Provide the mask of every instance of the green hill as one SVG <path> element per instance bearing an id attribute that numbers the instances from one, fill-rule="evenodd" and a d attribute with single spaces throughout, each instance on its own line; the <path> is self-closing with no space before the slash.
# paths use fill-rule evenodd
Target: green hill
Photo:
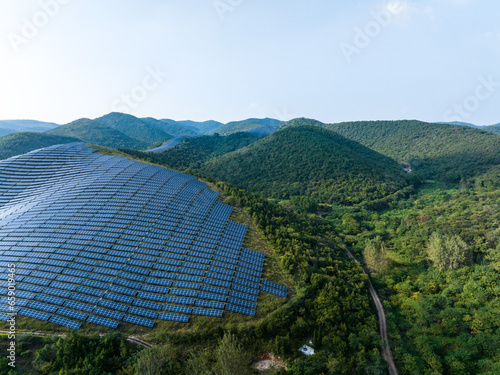
<path id="1" fill-rule="evenodd" d="M 481 129 L 485 131 L 497 134 L 500 134 L 500 124 L 495 124 L 497 125 L 493 125 L 482 127 Z"/>
<path id="2" fill-rule="evenodd" d="M 230 122 L 224 125 L 210 131 L 206 134 L 212 134 L 216 133 L 223 134 L 239 131 L 263 125 L 268 125 L 277 126 L 283 122 L 272 118 L 258 119 L 252 118 L 247 120 Z"/>
<path id="3" fill-rule="evenodd" d="M 19 133 L 10 134 L 0 138 L 0 159 L 5 159 L 13 156 L 22 154 L 41 148 L 59 144 L 75 142 L 79 142 L 81 140 L 74 138 L 55 135 L 50 135 L 45 133 L 23 132 L 17 132 Z"/>
<path id="4" fill-rule="evenodd" d="M 208 121 L 201 122 L 186 120 L 182 121 L 177 121 L 178 124 L 196 129 L 201 133 L 204 134 L 208 133 L 211 131 L 224 125 L 224 124 L 217 121 L 210 120 Z"/>
<path id="5" fill-rule="evenodd" d="M 299 126 L 284 129 L 258 141 L 249 146 L 211 161 L 202 167 L 202 171 L 216 178 L 255 192 L 260 192 L 270 197 L 281 198 L 304 195 L 314 198 L 323 203 L 338 203 L 347 205 L 380 199 L 402 188 L 406 183 L 403 173 L 396 162 L 336 133 L 316 127 Z"/>
<path id="6" fill-rule="evenodd" d="M 150 117 L 148 118 L 142 118 L 141 120 L 149 124 L 170 135 L 174 138 L 197 135 L 201 133 L 199 131 L 191 127 L 182 125 L 175 121 L 171 120 L 158 120 Z"/>
<path id="7" fill-rule="evenodd" d="M 245 132 L 239 132 L 225 136 L 206 136 L 187 138 L 181 141 L 178 145 L 163 152 L 146 154 L 139 152 L 134 152 L 126 151 L 129 153 L 155 163 L 160 164 L 167 165 L 173 169 L 182 170 L 189 168 L 200 168 L 207 161 L 216 157 L 221 156 L 249 145 L 260 138 Z"/>
<path id="8" fill-rule="evenodd" d="M 87 119 L 80 119 L 62 126 L 58 128 L 45 133 L 46 134 L 71 137 L 77 138 L 85 142 L 112 148 L 142 149 L 147 147 L 148 143 L 130 137 L 115 129 L 101 123 L 100 121 Z"/>
<path id="9" fill-rule="evenodd" d="M 399 162 L 409 163 L 416 174 L 427 178 L 449 182 L 457 182 L 487 171 L 492 166 L 500 164 L 500 136 L 470 127 L 445 124 L 433 124 L 412 120 L 403 121 L 371 121 L 353 122 L 325 125 L 325 127 L 366 146 Z"/>
<path id="10" fill-rule="evenodd" d="M 131 138 L 149 145 L 153 144 L 168 138 L 173 138 L 172 135 L 147 122 L 128 114 L 114 112 L 96 119 L 99 122 L 109 127 L 122 133 Z"/>

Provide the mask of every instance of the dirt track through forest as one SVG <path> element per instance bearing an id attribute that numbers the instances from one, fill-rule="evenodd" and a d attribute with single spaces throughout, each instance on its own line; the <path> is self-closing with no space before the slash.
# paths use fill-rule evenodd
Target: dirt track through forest
<path id="1" fill-rule="evenodd" d="M 390 375 L 398 375 L 398 371 L 396 366 L 394 360 L 392 352 L 390 348 L 387 331 L 387 326 L 385 313 L 382 304 L 374 287 L 369 279 L 369 290 L 377 309 L 379 320 L 380 330 L 380 334 L 382 341 L 383 348 L 382 356 L 389 366 L 389 371 Z M 349 257 L 359 264 L 359 261 L 357 260 L 346 246 L 343 247 Z M 363 271 L 366 275 L 366 272 L 363 268 Z"/>

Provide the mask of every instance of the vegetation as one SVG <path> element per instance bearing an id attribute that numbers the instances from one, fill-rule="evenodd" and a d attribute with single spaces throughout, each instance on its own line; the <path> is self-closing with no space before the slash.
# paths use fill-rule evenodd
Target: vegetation
<path id="1" fill-rule="evenodd" d="M 206 134 L 213 130 L 218 128 L 224 125 L 225 124 L 219 123 L 221 122 L 211 120 L 202 122 L 190 121 L 191 120 L 187 120 L 183 121 L 177 121 L 178 124 L 191 128 L 197 129 L 199 133 L 204 134 Z M 174 121 L 172 120 L 162 120 L 165 121 Z"/>
<path id="2" fill-rule="evenodd" d="M 141 158 L 153 163 L 166 165 L 173 169 L 182 170 L 190 168 L 199 169 L 207 161 L 217 157 L 242 148 L 258 140 L 259 138 L 247 133 L 241 132 L 222 137 L 218 135 L 187 138 L 182 141 L 179 145 L 168 150 L 158 153 L 150 153 L 146 154 L 127 150 L 121 150 L 133 156 Z"/>
<path id="3" fill-rule="evenodd" d="M 0 138 L 0 159 L 5 159 L 17 155 L 22 154 L 41 148 L 59 144 L 75 142 L 79 142 L 80 140 L 75 138 L 62 136 L 52 135 L 44 133 L 17 132 L 19 133 L 10 134 Z"/>
<path id="4" fill-rule="evenodd" d="M 47 134 L 75 137 L 85 142 L 113 148 L 128 148 L 136 150 L 144 149 L 153 144 L 173 137 L 164 131 L 148 122 L 137 118 L 133 116 L 119 113 L 111 113 L 95 120 L 85 119 L 80 119 L 68 124 L 61 126 L 46 133 Z"/>
<path id="5" fill-rule="evenodd" d="M 497 134 L 500 134 L 500 124 L 495 124 L 497 125 L 486 126 L 482 128 L 481 129 L 485 131 L 490 132 Z"/>
<path id="6" fill-rule="evenodd" d="M 429 179 L 451 183 L 456 183 L 485 172 L 494 165 L 500 164 L 500 136 L 469 127 L 445 124 L 433 124 L 417 121 L 371 121 L 369 122 L 355 122 L 327 125 L 325 127 L 362 144 L 401 163 L 409 163 L 415 174 L 423 179 Z"/>
<path id="7" fill-rule="evenodd" d="M 106 147 L 119 147 L 135 149 L 141 149 L 146 147 L 147 143 L 139 141 L 130 137 L 95 120 L 85 119 L 80 119 L 62 126 L 58 128 L 45 133 L 46 134 L 75 137 L 86 143 L 90 143 L 100 145 Z"/>
<path id="8" fill-rule="evenodd" d="M 175 138 L 180 137 L 191 136 L 200 134 L 200 132 L 195 129 L 191 127 L 182 125 L 172 120 L 159 120 L 152 118 L 142 118 L 141 120 L 159 129 Z"/>
<path id="9" fill-rule="evenodd" d="M 204 172 L 215 178 L 232 183 L 240 187 L 274 198 L 285 199 L 289 197 L 305 195 L 315 199 L 322 203 L 351 205 L 380 199 L 403 188 L 406 182 L 402 171 L 394 161 L 340 135 L 317 127 L 301 127 L 288 128 L 260 140 L 249 146 L 211 161 L 199 168 Z"/>
<path id="10" fill-rule="evenodd" d="M 461 187 L 447 187 L 436 184 L 426 184 L 418 194 L 407 200 L 400 200 L 397 206 L 380 214 L 367 211 L 331 214 L 327 219 L 338 228 L 343 228 L 342 239 L 358 254 L 364 253 L 367 266 L 373 265 L 372 254 L 367 249 L 367 243 L 384 243 L 388 266 L 384 271 L 372 266 L 371 276 L 384 300 L 390 333 L 390 339 L 400 374 L 495 374 L 500 372 L 500 322 L 497 318 L 500 301 L 499 281 L 500 235 L 498 228 L 500 217 L 497 203 L 500 198 L 500 192 L 496 187 L 496 182 L 487 182 L 492 172 L 469 181 Z"/>
<path id="11" fill-rule="evenodd" d="M 240 131 L 251 128 L 263 125 L 270 125 L 275 126 L 279 125 L 282 121 L 268 118 L 260 119 L 251 118 L 246 120 L 230 122 L 224 125 L 217 128 L 211 130 L 206 134 L 216 134 L 214 133 L 225 134 Z"/>

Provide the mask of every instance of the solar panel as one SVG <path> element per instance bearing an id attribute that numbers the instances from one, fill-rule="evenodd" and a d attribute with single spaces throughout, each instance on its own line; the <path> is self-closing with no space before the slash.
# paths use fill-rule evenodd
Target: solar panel
<path id="1" fill-rule="evenodd" d="M 27 306 L 28 307 L 38 310 L 44 311 L 46 312 L 53 313 L 57 310 L 57 306 L 55 306 L 33 300 L 29 302 Z"/>
<path id="2" fill-rule="evenodd" d="M 124 314 L 118 312 L 105 309 L 98 307 L 96 307 L 93 311 L 93 313 L 99 315 L 111 318 L 119 321 L 120 320 L 123 318 Z"/>
<path id="3" fill-rule="evenodd" d="M 265 292 L 276 295 L 282 297 L 286 297 L 287 295 L 287 293 L 281 290 L 276 289 L 263 285 L 261 285 L 260 289 Z"/>
<path id="4" fill-rule="evenodd" d="M 78 311 L 72 310 L 63 307 L 59 307 L 61 308 L 58 308 L 57 313 L 60 315 L 68 316 L 68 317 L 84 321 L 87 317 L 88 315 L 84 313 Z"/>
<path id="5" fill-rule="evenodd" d="M 201 315 L 217 317 L 222 317 L 223 312 L 222 310 L 218 310 L 199 308 L 193 308 L 192 313 L 196 315 Z"/>
<path id="6" fill-rule="evenodd" d="M 46 313 L 33 310 L 26 308 L 22 308 L 18 313 L 19 315 L 23 315 L 29 317 L 41 320 L 46 321 L 50 318 L 51 314 Z"/>
<path id="7" fill-rule="evenodd" d="M 144 309 L 133 306 L 131 306 L 128 310 L 129 313 L 131 314 L 143 316 L 154 319 L 156 319 L 158 315 L 158 312 Z"/>
<path id="8" fill-rule="evenodd" d="M 98 304 L 96 311 L 113 316 L 111 320 L 95 316 L 88 318 L 106 326 L 116 327 L 118 318 L 129 309 L 146 317 L 163 308 L 161 319 L 187 321 L 189 313 L 220 316 L 226 301 L 236 309 L 253 309 L 260 290 L 286 296 L 286 287 L 260 279 L 265 255 L 242 247 L 247 227 L 229 220 L 233 208 L 216 201 L 219 195 L 192 176 L 155 166 L 150 166 L 122 158 L 95 154 L 93 149 L 78 143 L 50 147 L 0 162 L 0 205 L 10 210 L 0 218 L 0 264 L 16 261 L 18 278 L 18 306 L 29 304 L 28 312 L 44 309 L 51 313 L 58 309 L 72 319 L 78 314 L 81 321 Z M 146 319 L 134 317 L 136 324 L 152 326 Z M 37 189 L 35 196 L 30 189 Z"/>
<path id="9" fill-rule="evenodd" d="M 125 315 L 123 319 L 123 321 L 138 325 L 139 325 L 151 328 L 154 326 L 154 321 L 152 320 L 141 318 L 129 315 Z"/>
<path id="10" fill-rule="evenodd" d="M 119 322 L 104 318 L 91 315 L 87 318 L 88 323 L 89 322 L 103 326 L 109 327 L 115 329 L 118 327 Z"/>
<path id="11" fill-rule="evenodd" d="M 68 300 L 67 299 L 63 305 L 69 307 L 73 309 L 87 311 L 87 312 L 91 312 L 92 311 L 94 307 L 91 305 L 86 304 L 84 303 Z"/>
<path id="12" fill-rule="evenodd" d="M 184 322 L 188 322 L 190 316 L 177 314 L 165 313 L 160 313 L 158 317 L 159 319 L 173 321 Z"/>
<path id="13" fill-rule="evenodd" d="M 49 320 L 51 322 L 73 329 L 77 330 L 78 329 L 81 327 L 81 323 L 70 320 L 62 317 L 56 316 L 51 316 Z"/>
<path id="14" fill-rule="evenodd" d="M 229 311 L 237 312 L 237 313 L 253 316 L 255 315 L 255 310 L 250 309 L 234 305 L 230 304 L 226 304 L 225 309 Z"/>

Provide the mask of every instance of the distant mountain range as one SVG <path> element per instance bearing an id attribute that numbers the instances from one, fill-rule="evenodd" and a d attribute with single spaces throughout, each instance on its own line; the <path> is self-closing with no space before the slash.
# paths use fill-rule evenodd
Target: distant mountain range
<path id="1" fill-rule="evenodd" d="M 192 155 L 202 170 L 202 164 L 209 161 L 215 163 L 205 171 L 217 176 L 227 173 L 211 159 L 220 158 L 226 154 L 248 146 L 263 137 L 267 138 L 280 133 L 290 127 L 305 126 L 328 129 L 392 159 L 397 163 L 406 163 L 411 165 L 414 175 L 420 178 L 451 182 L 466 180 L 500 163 L 500 136 L 500 124 L 482 127 L 464 123 L 442 124 L 409 120 L 395 121 L 366 121 L 326 124 L 313 119 L 299 118 L 286 122 L 275 119 L 250 119 L 223 124 L 216 121 L 197 122 L 193 121 L 176 121 L 169 119 L 139 118 L 122 113 L 111 113 L 96 119 L 80 119 L 64 125 L 28 120 L 0 121 L 0 129 L 12 133 L 0 138 L 0 159 L 59 143 L 78 141 L 113 148 L 136 150 L 152 149 L 159 151 L 171 148 L 169 155 L 176 167 L 193 167 L 183 159 L 187 155 Z M 302 135 L 318 139 L 327 135 L 303 130 Z M 222 139 L 237 132 L 247 133 L 249 137 Z M 252 188 L 247 184 L 248 176 L 240 175 L 245 187 Z M 255 159 L 256 166 L 264 165 L 261 160 Z M 226 137 L 214 138 L 215 133 Z M 271 151 L 264 153 L 278 157 Z M 244 163 L 234 155 L 236 161 Z M 270 174 L 275 172 L 270 166 Z M 322 197 L 327 202 L 331 198 Z M 332 147 L 335 142 L 330 139 Z M 271 137 L 277 140 L 281 137 Z"/>
<path id="2" fill-rule="evenodd" d="M 44 122 L 33 120 L 0 120 L 0 136 L 4 136 L 8 134 L 19 132 L 44 132 L 58 127 L 59 125 L 54 123 Z"/>
<path id="3" fill-rule="evenodd" d="M 0 121 L 0 137 L 12 135 L 2 141 L 4 149 L 1 154 L 3 158 L 12 156 L 31 150 L 25 146 L 30 145 L 36 148 L 37 142 L 44 147 L 51 145 L 51 142 L 60 142 L 61 137 L 112 148 L 125 148 L 133 150 L 142 150 L 160 146 L 169 140 L 180 139 L 172 143 L 177 144 L 182 138 L 210 134 L 225 134 L 263 126 L 272 128 L 261 131 L 269 135 L 281 121 L 276 119 L 251 119 L 224 124 L 213 120 L 201 122 L 187 120 L 179 121 L 168 119 L 140 118 L 127 114 L 114 112 L 95 119 L 82 118 L 63 125 L 32 120 L 16 120 Z M 26 142 L 32 132 L 37 134 L 32 136 L 36 142 Z"/>

